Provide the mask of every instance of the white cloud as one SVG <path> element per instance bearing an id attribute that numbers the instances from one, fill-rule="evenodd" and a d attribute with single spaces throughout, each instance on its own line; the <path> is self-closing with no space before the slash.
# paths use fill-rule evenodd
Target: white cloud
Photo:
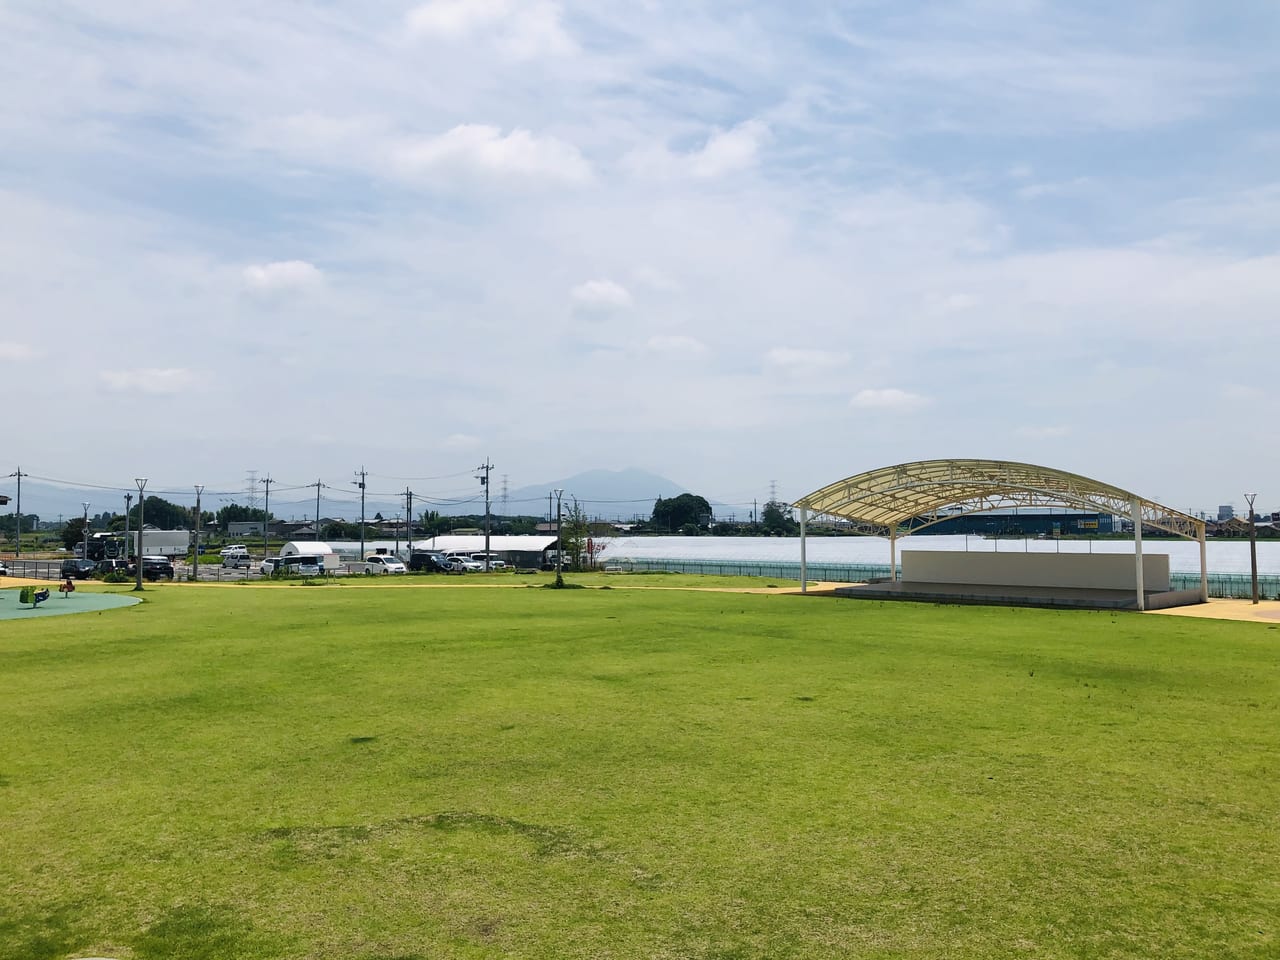
<path id="1" fill-rule="evenodd" d="M 1029 439 L 1038 440 L 1054 439 L 1069 436 L 1072 432 L 1070 427 L 1062 425 L 1048 426 L 1021 427 L 1016 431 L 1018 436 Z"/>
<path id="2" fill-rule="evenodd" d="M 862 389 L 850 399 L 850 406 L 855 408 L 902 412 L 909 412 L 927 405 L 930 401 L 926 397 L 896 388 L 886 388 L 882 389 Z"/>
<path id="3" fill-rule="evenodd" d="M 517 128 L 504 136 L 496 126 L 464 123 L 438 136 L 403 142 L 393 150 L 392 159 L 397 168 L 406 175 L 416 176 L 481 174 L 501 178 L 579 183 L 589 180 L 592 174 L 590 165 L 575 146 L 552 136 L 536 136 L 528 130 Z"/>
<path id="4" fill-rule="evenodd" d="M 1066 181 L 1054 182 L 1033 183 L 1018 188 L 1015 192 L 1018 197 L 1028 200 L 1049 197 L 1077 194 L 1089 189 L 1095 183 L 1091 177 L 1077 177 Z"/>
<path id="5" fill-rule="evenodd" d="M 0 342 L 0 360 L 26 360 L 35 358 L 38 354 L 32 347 L 26 344 L 13 342 Z"/>
<path id="6" fill-rule="evenodd" d="M 1224 399 L 1234 402 L 1255 402 L 1265 397 L 1265 392 L 1260 388 L 1248 385 L 1238 384 L 1228 384 L 1223 387 L 1221 392 Z"/>
<path id="7" fill-rule="evenodd" d="M 773 348 L 766 355 L 766 359 L 769 364 L 793 372 L 802 373 L 842 366 L 848 363 L 850 357 L 847 353 L 808 349 L 786 348 Z"/>
<path id="8" fill-rule="evenodd" d="M 631 295 L 623 286 L 611 280 L 603 279 L 589 281 L 576 286 L 570 292 L 570 298 L 575 305 L 590 310 L 599 310 L 622 309 L 630 307 L 633 303 Z"/>
<path id="9" fill-rule="evenodd" d="M 670 354 L 676 354 L 705 353 L 708 348 L 706 344 L 694 337 L 683 335 L 658 335 L 650 338 L 646 344 L 646 348 L 652 352 Z"/>
<path id="10" fill-rule="evenodd" d="M 446 451 L 451 451 L 462 452 L 472 450 L 478 447 L 481 442 L 479 438 L 465 434 L 457 433 L 449 436 L 440 443 L 440 448 Z"/>
<path id="11" fill-rule="evenodd" d="M 728 131 L 718 131 L 710 137 L 703 148 L 688 158 L 689 168 L 693 176 L 703 178 L 716 177 L 754 165 L 760 147 L 769 135 L 769 127 L 758 120 L 749 120 Z"/>
<path id="12" fill-rule="evenodd" d="M 416 35 L 437 36 L 455 38 L 467 35 L 477 29 L 500 21 L 510 8 L 506 0 L 433 0 L 410 10 L 405 19 L 409 30 Z"/>
<path id="13" fill-rule="evenodd" d="M 756 163 L 760 148 L 771 136 L 770 127 L 762 121 L 752 118 L 728 130 L 715 129 L 701 148 L 685 153 L 674 152 L 664 145 L 636 151 L 627 157 L 625 163 L 633 171 L 644 176 L 661 177 L 688 177 L 696 179 L 713 179 L 753 167 Z"/>
<path id="14" fill-rule="evenodd" d="M 457 42 L 484 33 L 496 41 L 500 49 L 515 59 L 528 59 L 543 55 L 561 55 L 574 52 L 578 47 L 562 25 L 562 10 L 559 4 L 542 0 L 432 0 L 411 10 L 406 17 L 407 28 L 412 36 Z"/>
<path id="15" fill-rule="evenodd" d="M 243 280 L 249 288 L 260 291 L 302 290 L 314 287 L 323 281 L 323 273 L 310 262 L 298 260 L 289 260 L 249 266 L 243 270 Z"/>
<path id="16" fill-rule="evenodd" d="M 144 368 L 127 370 L 101 371 L 100 378 L 105 388 L 110 392 L 125 393 L 139 393 L 153 395 L 177 395 L 189 389 L 196 382 L 196 377 L 191 370 L 183 368 Z"/>

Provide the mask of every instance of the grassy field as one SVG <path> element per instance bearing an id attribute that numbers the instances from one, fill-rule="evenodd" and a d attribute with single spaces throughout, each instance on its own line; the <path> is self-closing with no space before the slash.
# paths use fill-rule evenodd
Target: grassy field
<path id="1" fill-rule="evenodd" d="M 1280 956 L 1280 631 L 1264 626 L 1114 614 L 880 604 L 832 599 L 631 589 L 627 585 L 676 586 L 692 578 L 612 578 L 610 590 L 341 587 L 152 587 L 140 608 L 0 626 L 0 960 L 55 958 L 430 958 L 1263 957 Z"/>

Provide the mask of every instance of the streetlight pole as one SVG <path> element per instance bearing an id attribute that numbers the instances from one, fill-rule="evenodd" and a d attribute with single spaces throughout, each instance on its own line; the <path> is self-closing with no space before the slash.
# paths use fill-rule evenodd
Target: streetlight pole
<path id="1" fill-rule="evenodd" d="M 360 481 L 356 481 L 361 493 L 360 545 L 360 561 L 362 564 L 365 560 L 365 503 L 366 479 L 367 473 L 363 467 L 357 472 L 360 477 Z"/>
<path id="2" fill-rule="evenodd" d="M 1256 526 L 1254 510 L 1254 504 L 1257 493 L 1247 493 L 1243 495 L 1248 503 L 1249 521 L 1250 545 L 1251 575 L 1251 591 L 1252 603 L 1256 605 L 1259 601 L 1256 543 Z"/>
<path id="3" fill-rule="evenodd" d="M 556 526 L 557 538 L 556 587 L 563 587 L 562 567 L 564 546 L 562 537 L 561 522 L 562 513 L 561 506 L 561 500 L 564 490 L 557 488 L 554 492 L 556 497 Z"/>
<path id="4" fill-rule="evenodd" d="M 84 511 L 83 516 L 83 527 L 82 532 L 83 536 L 82 555 L 82 559 L 89 560 L 87 547 L 88 535 L 88 526 L 87 511 L 90 505 L 90 502 L 82 502 L 82 506 Z"/>
<path id="5" fill-rule="evenodd" d="M 136 583 L 135 590 L 139 591 L 143 589 L 142 583 L 143 575 L 143 559 L 142 555 L 144 522 L 144 494 L 147 478 L 134 478 L 138 489 L 139 509 L 139 521 L 137 533 L 137 546 L 135 554 Z"/>
<path id="6" fill-rule="evenodd" d="M 192 580 L 198 583 L 200 551 L 200 529 L 202 516 L 201 511 L 201 495 L 204 488 L 203 484 L 196 484 L 194 488 L 197 495 L 195 510 L 195 536 L 193 560 L 193 571 Z"/>

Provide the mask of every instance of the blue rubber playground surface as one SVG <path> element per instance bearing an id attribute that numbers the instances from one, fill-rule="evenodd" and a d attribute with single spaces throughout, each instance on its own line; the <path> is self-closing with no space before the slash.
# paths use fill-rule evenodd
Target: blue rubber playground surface
<path id="1" fill-rule="evenodd" d="M 0 620 L 16 620 L 94 612 L 130 606 L 141 602 L 139 598 L 113 593 L 94 592 L 79 590 L 64 598 L 57 590 L 57 582 L 49 582 L 50 597 L 33 609 L 30 604 L 19 604 L 19 588 L 0 589 Z"/>

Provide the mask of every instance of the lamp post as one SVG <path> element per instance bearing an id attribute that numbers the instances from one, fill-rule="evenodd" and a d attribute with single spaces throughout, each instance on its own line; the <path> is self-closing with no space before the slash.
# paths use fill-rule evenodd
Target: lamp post
<path id="1" fill-rule="evenodd" d="M 556 497 L 556 517 L 557 547 L 556 576 L 555 583 L 557 587 L 563 587 L 562 565 L 564 544 L 563 545 L 561 519 L 562 515 L 561 506 L 561 500 L 564 490 L 557 488 L 554 492 Z"/>
<path id="2" fill-rule="evenodd" d="M 1248 503 L 1250 546 L 1251 574 L 1251 595 L 1253 604 L 1258 604 L 1259 598 L 1256 546 L 1256 526 L 1254 510 L 1254 504 L 1257 493 L 1247 493 L 1243 495 Z"/>
<path id="3" fill-rule="evenodd" d="M 195 534 L 192 581 L 198 582 L 198 576 L 200 553 L 200 529 L 202 516 L 201 511 L 201 495 L 204 488 L 202 484 L 193 485 L 197 495 L 195 510 Z"/>
<path id="4" fill-rule="evenodd" d="M 88 528 L 87 511 L 90 505 L 90 502 L 82 502 L 83 512 L 83 527 L 82 532 L 83 536 L 82 555 L 82 559 L 88 560 L 87 544 L 88 536 Z"/>
<path id="5" fill-rule="evenodd" d="M 357 473 L 361 480 L 353 481 L 359 488 L 361 495 L 360 540 L 360 561 L 362 564 L 365 560 L 365 509 L 366 481 L 367 473 L 363 467 Z"/>
<path id="6" fill-rule="evenodd" d="M 142 581 L 143 577 L 143 559 L 142 555 L 144 520 L 144 494 L 147 478 L 143 477 L 134 479 L 138 489 L 139 509 L 139 520 L 137 532 L 137 545 L 135 553 L 135 561 L 136 579 L 135 590 L 139 591 L 143 589 Z"/>

